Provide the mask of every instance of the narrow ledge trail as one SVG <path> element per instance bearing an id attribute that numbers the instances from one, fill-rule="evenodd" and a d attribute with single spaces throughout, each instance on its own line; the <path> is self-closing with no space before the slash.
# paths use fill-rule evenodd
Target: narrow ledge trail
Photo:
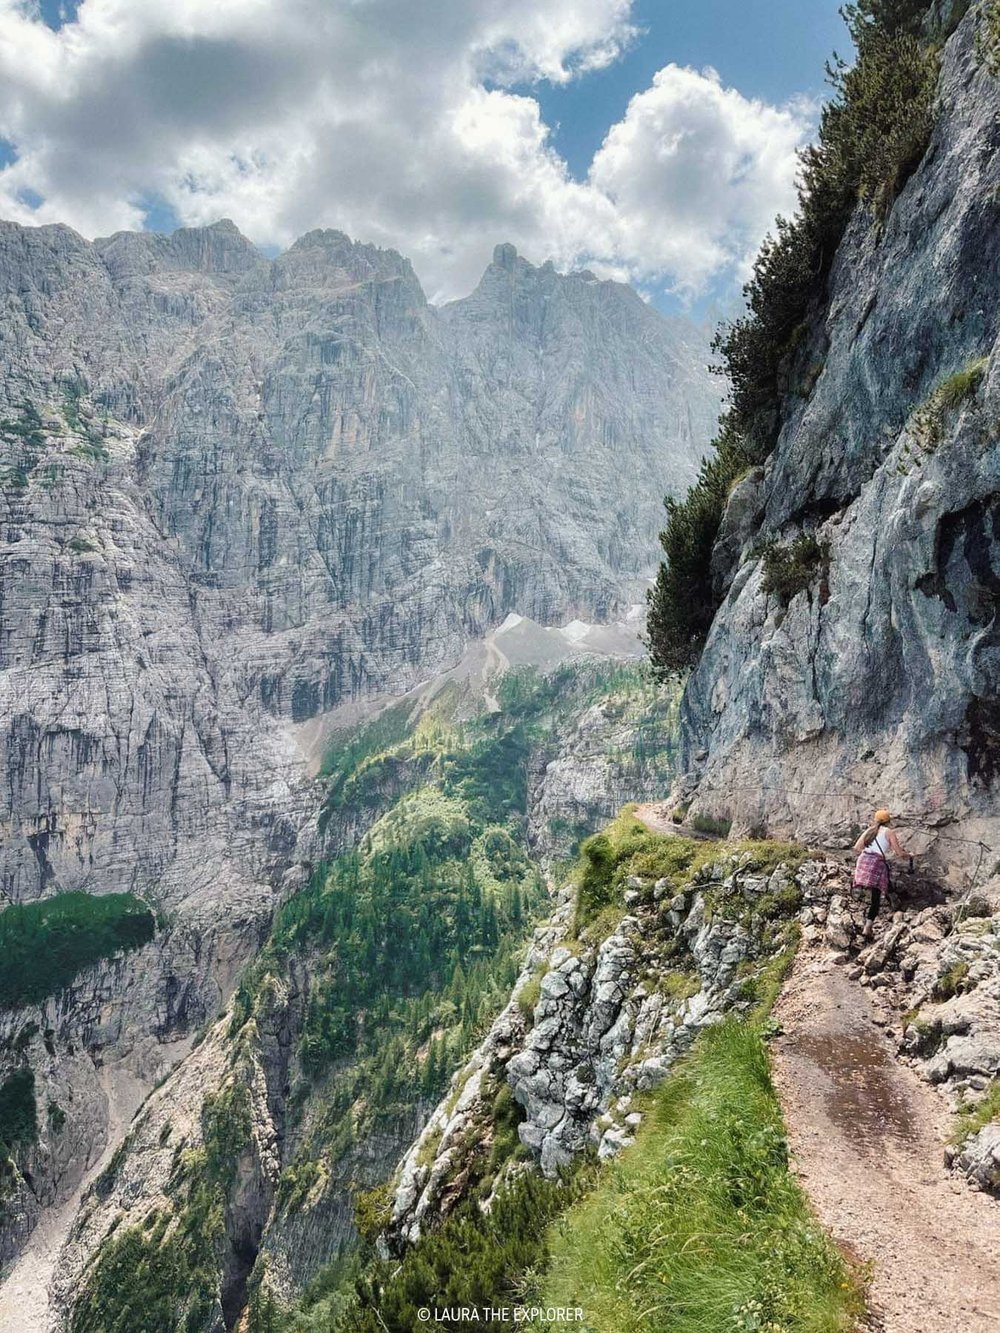
<path id="1" fill-rule="evenodd" d="M 774 1042 L 774 1075 L 788 1130 L 792 1165 L 824 1227 L 851 1256 L 871 1266 L 869 1328 L 884 1333 L 995 1333 L 1000 1327 L 1000 1205 L 950 1174 L 944 1164 L 944 1148 L 951 1120 L 942 1096 L 899 1059 L 884 1029 L 890 1017 L 877 1009 L 869 992 L 850 980 L 825 947 L 802 949 L 774 1013 L 783 1030 Z"/>
<path id="2" fill-rule="evenodd" d="M 792 1167 L 823 1226 L 850 1258 L 870 1269 L 869 1311 L 863 1327 L 871 1333 L 1000 1333 L 1000 1203 L 948 1172 L 943 1151 L 952 1126 L 945 1099 L 898 1056 L 888 1033 L 900 1018 L 871 990 L 851 979 L 828 945 L 803 943 L 774 1011 L 780 1031 L 772 1043 L 773 1074 L 787 1126 Z M 663 803 L 638 806 L 635 815 L 653 831 L 691 836 L 688 829 L 673 824 Z"/>

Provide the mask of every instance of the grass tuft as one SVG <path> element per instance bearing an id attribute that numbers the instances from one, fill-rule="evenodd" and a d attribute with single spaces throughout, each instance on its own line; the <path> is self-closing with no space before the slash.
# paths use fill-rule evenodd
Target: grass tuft
<path id="1" fill-rule="evenodd" d="M 714 837 L 727 838 L 731 829 L 732 821 L 726 816 L 715 816 L 703 813 L 698 813 L 691 819 L 691 826 L 696 831 Z"/>
<path id="2" fill-rule="evenodd" d="M 954 412 L 969 398 L 975 394 L 985 374 L 988 362 L 985 357 L 973 361 L 938 384 L 925 401 L 917 410 L 912 420 L 912 433 L 925 452 L 932 453 L 943 440 L 946 414 Z"/>
<path id="3" fill-rule="evenodd" d="M 974 984 L 968 981 L 969 965 L 964 961 L 958 961 L 938 977 L 932 988 L 932 1000 L 939 1002 L 944 1002 L 958 994 L 973 988 Z"/>
<path id="4" fill-rule="evenodd" d="M 543 969 L 539 969 L 535 974 L 526 981 L 517 994 L 518 1005 L 525 1018 L 530 1022 L 540 998 Z"/>
<path id="5" fill-rule="evenodd" d="M 622 896 L 626 879 L 633 875 L 652 881 L 669 878 L 677 890 L 683 888 L 703 866 L 719 857 L 719 845 L 678 836 L 653 833 L 635 817 L 633 806 L 626 806 L 608 828 L 583 841 L 576 871 L 577 890 L 575 935 L 588 928 L 588 935 L 594 935 L 594 925 L 599 919 L 605 934 L 609 933 L 623 913 Z"/>
<path id="6" fill-rule="evenodd" d="M 982 1099 L 973 1106 L 967 1107 L 959 1111 L 951 1141 L 957 1145 L 961 1145 L 968 1138 L 993 1121 L 1000 1118 L 1000 1078 L 995 1078 Z"/>

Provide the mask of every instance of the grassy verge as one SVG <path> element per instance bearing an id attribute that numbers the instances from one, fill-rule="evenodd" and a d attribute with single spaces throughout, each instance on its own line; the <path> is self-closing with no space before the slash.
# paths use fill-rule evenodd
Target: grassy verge
<path id="1" fill-rule="evenodd" d="M 757 876 L 769 875 L 783 864 L 792 872 L 806 859 L 807 850 L 794 844 L 753 840 L 720 843 L 691 839 L 679 835 L 653 833 L 635 817 L 634 806 L 626 806 L 609 826 L 583 841 L 574 874 L 578 889 L 574 925 L 575 934 L 601 938 L 610 931 L 625 912 L 623 894 L 627 882 L 632 875 L 650 883 L 664 877 L 671 881 L 674 893 L 688 886 L 706 867 L 729 858 L 733 867 Z M 780 915 L 789 904 L 777 904 L 774 916 Z"/>
<path id="2" fill-rule="evenodd" d="M 653 1096 L 638 1142 L 604 1176 L 595 1190 L 571 1208 L 550 1236 L 551 1266 L 544 1284 L 544 1304 L 583 1307 L 588 1328 L 596 1333 L 647 1333 L 724 1333 L 728 1330 L 765 1330 L 769 1333 L 834 1333 L 851 1328 L 862 1304 L 860 1290 L 840 1254 L 813 1219 L 805 1197 L 788 1170 L 785 1138 L 780 1109 L 770 1078 L 766 1045 L 756 1025 L 730 1020 L 702 1034 L 682 1068 Z"/>
<path id="3" fill-rule="evenodd" d="M 705 865 L 719 858 L 720 850 L 715 844 L 651 832 L 634 816 L 634 806 L 626 806 L 612 823 L 583 842 L 574 877 L 578 887 L 574 926 L 577 935 L 589 928 L 588 933 L 600 937 L 610 932 L 624 912 L 623 892 L 627 879 L 634 875 L 653 881 L 662 877 L 671 879 L 677 889 L 684 886 Z"/>

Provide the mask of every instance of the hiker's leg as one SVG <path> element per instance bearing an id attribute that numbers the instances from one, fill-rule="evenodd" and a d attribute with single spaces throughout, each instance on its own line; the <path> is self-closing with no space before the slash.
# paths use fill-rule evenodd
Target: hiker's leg
<path id="1" fill-rule="evenodd" d="M 881 903 L 881 887 L 874 884 L 871 889 L 871 895 L 865 923 L 862 933 L 863 939 L 870 939 L 873 934 L 873 923 L 878 914 Z"/>
<path id="2" fill-rule="evenodd" d="M 882 892 L 880 885 L 872 885 L 869 906 L 867 913 L 867 921 L 872 922 L 877 918 L 880 909 Z"/>

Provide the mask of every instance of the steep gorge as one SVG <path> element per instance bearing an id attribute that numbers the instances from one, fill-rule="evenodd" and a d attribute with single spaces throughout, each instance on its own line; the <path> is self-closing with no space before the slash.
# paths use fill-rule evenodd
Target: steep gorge
<path id="1" fill-rule="evenodd" d="M 4 1012 L 0 1086 L 33 1070 L 37 1131 L 26 1129 L 4 1181 L 3 1261 L 14 1257 L 44 1209 L 67 1199 L 107 1147 L 117 1115 L 107 1087 L 133 1088 L 125 1113 L 184 1055 L 196 1030 L 216 1015 L 245 964 L 265 940 L 276 903 L 302 881 L 323 847 L 314 820 L 323 791 L 310 780 L 328 712 L 349 701 L 401 693 L 461 659 L 466 646 L 514 612 L 558 624 L 574 617 L 614 619 L 640 598 L 653 563 L 662 476 L 681 489 L 692 478 L 718 403 L 699 329 L 660 317 L 625 286 L 530 264 L 501 245 L 475 294 L 440 310 L 429 306 L 406 259 L 333 232 L 311 232 L 274 261 L 263 256 L 229 223 L 162 236 L 123 233 L 89 244 L 67 228 L 0 225 L 2 489 L 0 493 L 0 762 L 6 781 L 0 821 L 0 888 L 9 904 L 74 893 L 134 893 L 157 914 L 155 939 L 89 970 L 48 999 Z"/>
<path id="2" fill-rule="evenodd" d="M 332 848 L 342 815 L 352 828 L 362 805 L 371 823 L 355 848 L 330 858 L 279 907 L 269 941 L 245 971 L 232 1003 L 171 1077 L 146 1100 L 118 1154 L 88 1190 L 53 1275 L 54 1314 L 76 1333 L 171 1318 L 205 1329 L 233 1327 L 250 1300 L 293 1305 L 306 1293 L 341 1293 L 353 1270 L 358 1202 L 366 1190 L 382 1187 L 464 1057 L 506 999 L 533 919 L 547 901 L 537 848 L 559 853 L 608 814 L 613 791 L 592 794 L 590 767 L 598 761 L 606 775 L 652 796 L 673 773 L 672 704 L 638 669 L 586 657 L 547 676 L 517 672 L 496 683 L 500 711 L 481 713 L 481 700 L 450 685 L 424 705 L 411 699 L 364 727 L 330 775 L 324 816 Z"/>

